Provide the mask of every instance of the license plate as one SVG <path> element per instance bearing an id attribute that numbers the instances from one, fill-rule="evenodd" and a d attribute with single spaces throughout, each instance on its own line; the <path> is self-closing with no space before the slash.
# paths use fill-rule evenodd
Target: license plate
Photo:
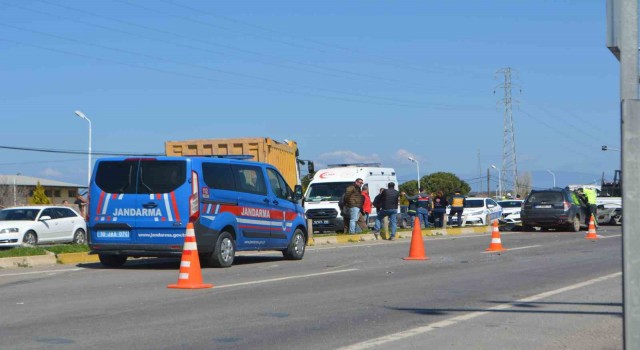
<path id="1" fill-rule="evenodd" d="M 129 238 L 129 231 L 97 231 L 96 235 L 98 239 L 99 238 Z"/>
<path id="2" fill-rule="evenodd" d="M 319 225 L 317 224 L 323 225 L 321 224 L 327 225 L 329 224 L 329 220 L 313 220 L 313 224 Z"/>
<path id="3" fill-rule="evenodd" d="M 536 208 L 552 208 L 552 205 L 537 205 Z"/>

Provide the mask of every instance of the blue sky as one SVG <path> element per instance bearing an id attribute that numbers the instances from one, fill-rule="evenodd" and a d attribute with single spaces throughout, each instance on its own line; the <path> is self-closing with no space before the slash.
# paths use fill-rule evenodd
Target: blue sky
<path id="1" fill-rule="evenodd" d="M 314 160 L 318 166 L 341 162 L 378 162 L 396 169 L 400 182 L 416 179 L 416 165 L 407 160 L 408 155 L 419 160 L 421 175 L 439 171 L 453 172 L 477 189 L 486 188 L 486 172 L 491 164 L 502 165 L 503 112 L 500 68 L 514 69 L 512 97 L 518 173 L 530 172 L 536 187 L 552 186 L 551 169 L 558 185 L 591 182 L 620 168 L 619 152 L 601 152 L 602 144 L 619 149 L 619 64 L 605 46 L 606 21 L 604 1 L 332 1 L 248 1 L 108 0 L 100 1 L 60 0 L 0 0 L 0 113 L 3 131 L 0 146 L 87 151 L 88 123 L 73 114 L 79 109 L 92 120 L 93 152 L 164 152 L 164 141 L 203 138 L 266 137 L 297 140 L 302 158 Z M 86 182 L 87 156 L 0 149 L 0 174 L 22 174 L 82 184 Z M 493 189 L 497 173 L 492 171 Z"/>

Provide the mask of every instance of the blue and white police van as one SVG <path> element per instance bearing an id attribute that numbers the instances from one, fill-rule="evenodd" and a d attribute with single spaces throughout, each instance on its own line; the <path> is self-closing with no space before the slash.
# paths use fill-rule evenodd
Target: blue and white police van
<path id="1" fill-rule="evenodd" d="M 298 184 L 293 191 L 275 167 L 269 164 L 225 157 L 219 158 L 193 156 L 195 157 L 166 157 L 138 158 L 116 157 L 98 159 L 95 165 L 89 191 L 88 222 L 88 243 L 92 254 L 98 254 L 102 265 L 119 268 L 130 257 L 181 257 L 187 223 L 193 223 L 201 262 L 205 266 L 230 267 L 237 251 L 268 250 L 280 250 L 286 259 L 299 260 L 303 258 L 308 237 L 304 211 L 299 202 L 302 197 L 302 188 Z"/>

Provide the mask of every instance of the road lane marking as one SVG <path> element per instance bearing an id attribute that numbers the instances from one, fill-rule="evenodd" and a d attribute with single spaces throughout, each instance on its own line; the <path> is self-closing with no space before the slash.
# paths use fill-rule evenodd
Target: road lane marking
<path id="1" fill-rule="evenodd" d="M 7 274 L 0 274 L 0 277 L 13 276 L 29 275 L 36 274 L 48 273 L 69 272 L 83 270 L 83 268 L 74 268 L 74 269 L 54 270 L 36 271 L 30 272 L 26 272 Z"/>
<path id="2" fill-rule="evenodd" d="M 349 272 L 357 271 L 360 269 L 351 268 L 353 269 L 348 269 L 332 271 L 317 273 L 294 276 L 290 276 L 278 278 L 269 279 L 253 281 L 245 282 L 223 285 L 216 285 L 214 289 L 226 288 L 259 284 L 288 280 L 315 277 L 319 276 L 335 274 Z"/>
<path id="3" fill-rule="evenodd" d="M 620 237 L 623 235 L 619 234 L 615 234 L 617 235 L 608 235 L 606 236 L 598 235 L 599 240 L 600 239 L 604 239 L 609 238 Z"/>
<path id="4" fill-rule="evenodd" d="M 531 246 L 527 246 L 511 248 L 508 248 L 504 251 L 484 251 L 481 253 L 502 253 L 506 251 L 518 250 L 523 249 L 533 248 L 538 247 L 542 247 L 542 245 L 533 245 Z"/>
<path id="5" fill-rule="evenodd" d="M 437 329 L 442 328 L 485 315 L 489 314 L 493 311 L 509 309 L 522 303 L 532 302 L 576 289 L 584 287 L 616 277 L 621 276 L 621 272 L 610 274 L 575 284 L 551 291 L 545 292 L 509 303 L 499 305 L 485 309 L 487 311 L 480 311 L 469 313 L 408 330 L 373 339 L 359 343 L 340 348 L 338 350 L 356 350 L 367 349 L 384 345 L 391 342 L 405 339 L 414 336 L 423 334 Z M 387 344 L 386 348 L 391 347 Z"/>

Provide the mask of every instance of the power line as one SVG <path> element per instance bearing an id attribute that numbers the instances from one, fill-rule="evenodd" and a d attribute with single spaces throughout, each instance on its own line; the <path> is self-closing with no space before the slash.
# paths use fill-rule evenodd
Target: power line
<path id="1" fill-rule="evenodd" d="M 86 155 L 89 153 L 86 151 L 69 150 L 65 150 L 46 148 L 32 148 L 24 147 L 4 146 L 0 145 L 0 149 L 16 150 L 21 151 L 43 152 L 46 153 L 73 154 Z M 92 155 L 113 156 L 165 156 L 161 153 L 143 153 L 121 152 L 114 152 L 92 151 L 91 153 Z"/>
<path id="2" fill-rule="evenodd" d="M 240 52 L 261 57 L 273 58 L 303 66 L 308 66 L 318 69 L 371 79 L 420 87 L 425 87 L 425 85 L 413 82 L 408 82 L 356 72 L 338 69 L 331 67 L 304 62 L 282 57 L 244 49 L 237 47 L 218 43 L 213 41 L 196 38 L 131 22 L 80 9 L 44 0 L 36 0 L 43 3 L 81 13 L 139 28 L 160 33 L 166 35 L 171 35 L 182 39 L 186 39 Z M 136 33 L 129 32 L 75 19 L 31 9 L 15 5 L 8 5 L 24 10 L 64 19 L 105 30 L 113 31 L 128 35 L 186 48 L 227 56 L 228 52 L 222 52 L 185 44 L 184 43 L 150 37 Z M 340 78 L 347 78 L 343 75 L 322 73 L 314 70 L 299 68 L 271 62 L 260 61 L 265 64 L 296 71 L 302 71 L 315 74 L 327 75 Z"/>

